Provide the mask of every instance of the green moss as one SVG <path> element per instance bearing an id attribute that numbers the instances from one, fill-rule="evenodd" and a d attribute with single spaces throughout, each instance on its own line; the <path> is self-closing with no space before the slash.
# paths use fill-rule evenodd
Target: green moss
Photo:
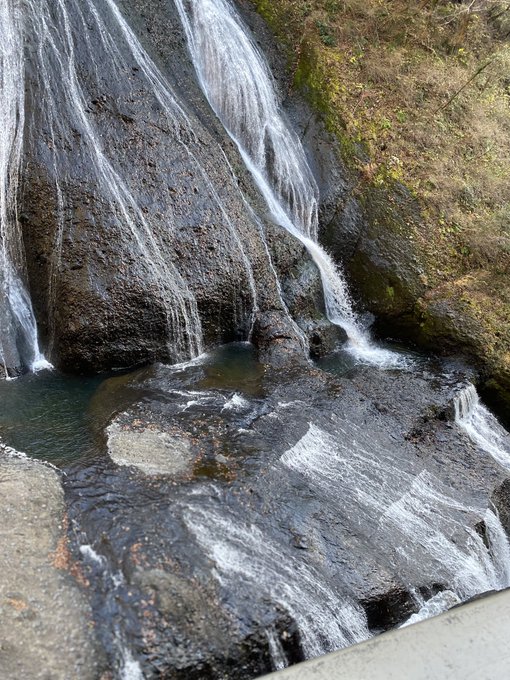
<path id="1" fill-rule="evenodd" d="M 341 68 L 344 60 L 344 55 L 338 51 L 326 54 L 324 49 L 311 41 L 307 41 L 302 44 L 299 58 L 294 71 L 293 87 L 301 91 L 305 96 L 314 110 L 321 114 L 327 130 L 335 136 L 338 142 L 338 150 L 343 160 L 350 169 L 359 169 L 359 164 L 368 160 L 366 148 L 360 136 L 354 137 L 348 134 L 346 121 L 339 115 L 336 102 L 346 93 L 346 89 L 340 79 Z"/>

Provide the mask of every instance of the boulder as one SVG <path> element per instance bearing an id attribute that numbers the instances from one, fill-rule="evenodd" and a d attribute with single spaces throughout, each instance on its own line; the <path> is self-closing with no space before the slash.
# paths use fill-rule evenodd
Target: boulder
<path id="1" fill-rule="evenodd" d="M 27 117 L 20 218 L 27 253 L 30 287 L 43 342 L 53 363 L 66 371 L 88 372 L 161 360 L 177 362 L 223 342 L 248 338 L 255 316 L 276 310 L 283 319 L 287 314 L 265 240 L 270 226 L 253 217 L 252 209 L 263 215 L 266 211 L 235 149 L 199 90 L 175 9 L 154 0 L 121 2 L 118 17 L 106 2 L 94 16 L 88 6 L 67 15 L 51 14 L 52 0 L 46 0 L 36 12 L 27 7 Z M 301 246 L 281 230 L 267 241 L 278 244 L 279 271 L 292 278 L 309 262 Z M 315 273 L 313 289 L 301 305 L 304 316 L 314 305 L 319 277 Z M 61 60 L 54 60 L 43 20 L 52 28 Z M 287 318 L 287 335 L 299 335 Z M 69 35 L 63 30 L 64 19 L 68 22 Z"/>
<path id="2" fill-rule="evenodd" d="M 0 509 L 2 528 L 0 539 L 0 640 L 0 676 L 6 680 L 22 678 L 66 680 L 77 677 L 87 680 L 98 680 L 104 667 L 105 659 L 96 643 L 93 632 L 90 609 L 84 591 L 88 585 L 79 567 L 71 558 L 68 546 L 67 529 L 63 491 L 58 473 L 49 467 L 26 458 L 0 444 L 0 475 L 2 494 Z"/>

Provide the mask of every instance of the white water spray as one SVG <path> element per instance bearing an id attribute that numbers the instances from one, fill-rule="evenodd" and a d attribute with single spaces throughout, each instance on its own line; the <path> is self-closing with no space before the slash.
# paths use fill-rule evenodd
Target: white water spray
<path id="1" fill-rule="evenodd" d="M 248 34 L 233 6 L 226 0 L 175 0 L 186 34 L 190 51 L 200 84 L 211 106 L 238 147 L 244 161 L 265 199 L 274 220 L 302 243 L 319 269 L 323 286 L 327 316 L 331 322 L 343 328 L 349 339 L 347 349 L 357 360 L 385 367 L 399 366 L 403 363 L 402 357 L 373 345 L 367 332 L 355 314 L 346 283 L 337 265 L 317 242 L 318 222 L 318 189 L 299 138 L 286 122 L 279 106 L 271 73 L 261 53 Z"/>
<path id="2" fill-rule="evenodd" d="M 454 401 L 455 411 L 455 421 L 468 435 L 472 441 L 484 451 L 488 453 L 506 469 L 510 471 L 510 435 L 499 423 L 495 417 L 481 402 L 474 385 L 470 384 L 457 394 Z"/>
<path id="3" fill-rule="evenodd" d="M 19 3 L 14 0 L 4 0 L 0 5 L 0 363 L 4 368 L 6 377 L 23 369 L 39 370 L 50 367 L 40 352 L 35 319 L 29 294 L 26 287 L 26 271 L 22 238 L 18 217 L 17 205 L 25 114 L 24 105 L 24 73 L 22 20 Z"/>
<path id="4" fill-rule="evenodd" d="M 400 627 L 402 628 L 438 615 L 457 605 L 461 604 L 460 598 L 450 590 L 445 590 L 437 593 L 428 600 L 420 597 L 416 598 L 420 607 L 419 611 L 409 617 Z"/>
<path id="5" fill-rule="evenodd" d="M 492 510 L 472 507 L 449 493 L 451 489 L 443 489 L 440 481 L 424 470 L 416 474 L 404 470 L 390 449 L 384 450 L 363 430 L 349 423 L 333 437 L 312 423 L 307 433 L 279 460 L 286 468 L 302 475 L 312 487 L 319 490 L 322 498 L 337 509 L 338 516 L 344 518 L 360 538 L 367 531 L 365 537 L 379 555 L 384 555 L 406 583 L 444 583 L 459 599 L 464 600 L 482 592 L 510 586 L 510 546 L 499 518 Z M 482 519 L 484 524 L 486 544 L 480 534 L 473 528 Z"/>
<path id="6" fill-rule="evenodd" d="M 216 564 L 215 577 L 234 591 L 250 583 L 260 597 L 267 597 L 287 610 L 299 627 L 303 648 L 308 659 L 364 640 L 370 637 L 362 607 L 347 598 L 340 596 L 327 586 L 315 570 L 289 554 L 283 554 L 281 546 L 275 543 L 256 526 L 243 524 L 235 517 L 221 514 L 212 507 L 206 508 L 190 507 L 185 509 L 184 516 L 187 526 Z M 279 654 L 275 663 L 280 663 L 283 658 Z"/>

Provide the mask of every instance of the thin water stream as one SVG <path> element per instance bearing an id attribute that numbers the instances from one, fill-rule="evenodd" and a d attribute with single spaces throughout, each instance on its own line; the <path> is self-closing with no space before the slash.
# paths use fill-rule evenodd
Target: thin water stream
<path id="1" fill-rule="evenodd" d="M 492 456 L 506 469 L 510 471 L 510 435 L 502 426 L 497 419 L 482 403 L 474 385 L 470 384 L 461 390 L 455 400 L 455 418 L 457 425 L 465 431 L 472 441 L 484 451 Z"/>
<path id="2" fill-rule="evenodd" d="M 175 0 L 188 41 L 188 45 L 200 84 L 211 106 L 236 144 L 246 165 L 265 200 L 274 221 L 302 243 L 319 270 L 322 282 L 327 316 L 330 322 L 344 329 L 349 339 L 347 348 L 357 360 L 387 368 L 405 365 L 404 358 L 376 345 L 356 314 L 348 287 L 340 268 L 318 242 L 318 210 L 319 192 L 300 140 L 287 122 L 279 104 L 275 84 L 266 61 L 229 0 Z"/>
<path id="3" fill-rule="evenodd" d="M 24 250 L 20 232 L 18 198 L 25 112 L 24 103 L 24 77 L 22 13 L 17 0 L 4 0 L 0 7 L 0 211 L 0 364 L 8 377 L 25 368 L 36 370 L 48 366 L 39 348 L 36 323 L 29 294 L 27 290 L 27 281 Z"/>

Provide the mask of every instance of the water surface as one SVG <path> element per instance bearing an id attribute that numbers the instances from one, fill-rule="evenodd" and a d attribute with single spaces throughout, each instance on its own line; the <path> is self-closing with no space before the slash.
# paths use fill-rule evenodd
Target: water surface
<path id="1" fill-rule="evenodd" d="M 88 407 L 91 399 L 97 388 L 104 380 L 104 376 L 85 377 L 66 376 L 54 371 L 43 371 L 36 374 L 28 374 L 11 381 L 0 381 L 0 439 L 10 446 L 31 456 L 58 464 L 63 464 L 94 453 L 96 446 L 92 433 L 93 429 Z"/>

